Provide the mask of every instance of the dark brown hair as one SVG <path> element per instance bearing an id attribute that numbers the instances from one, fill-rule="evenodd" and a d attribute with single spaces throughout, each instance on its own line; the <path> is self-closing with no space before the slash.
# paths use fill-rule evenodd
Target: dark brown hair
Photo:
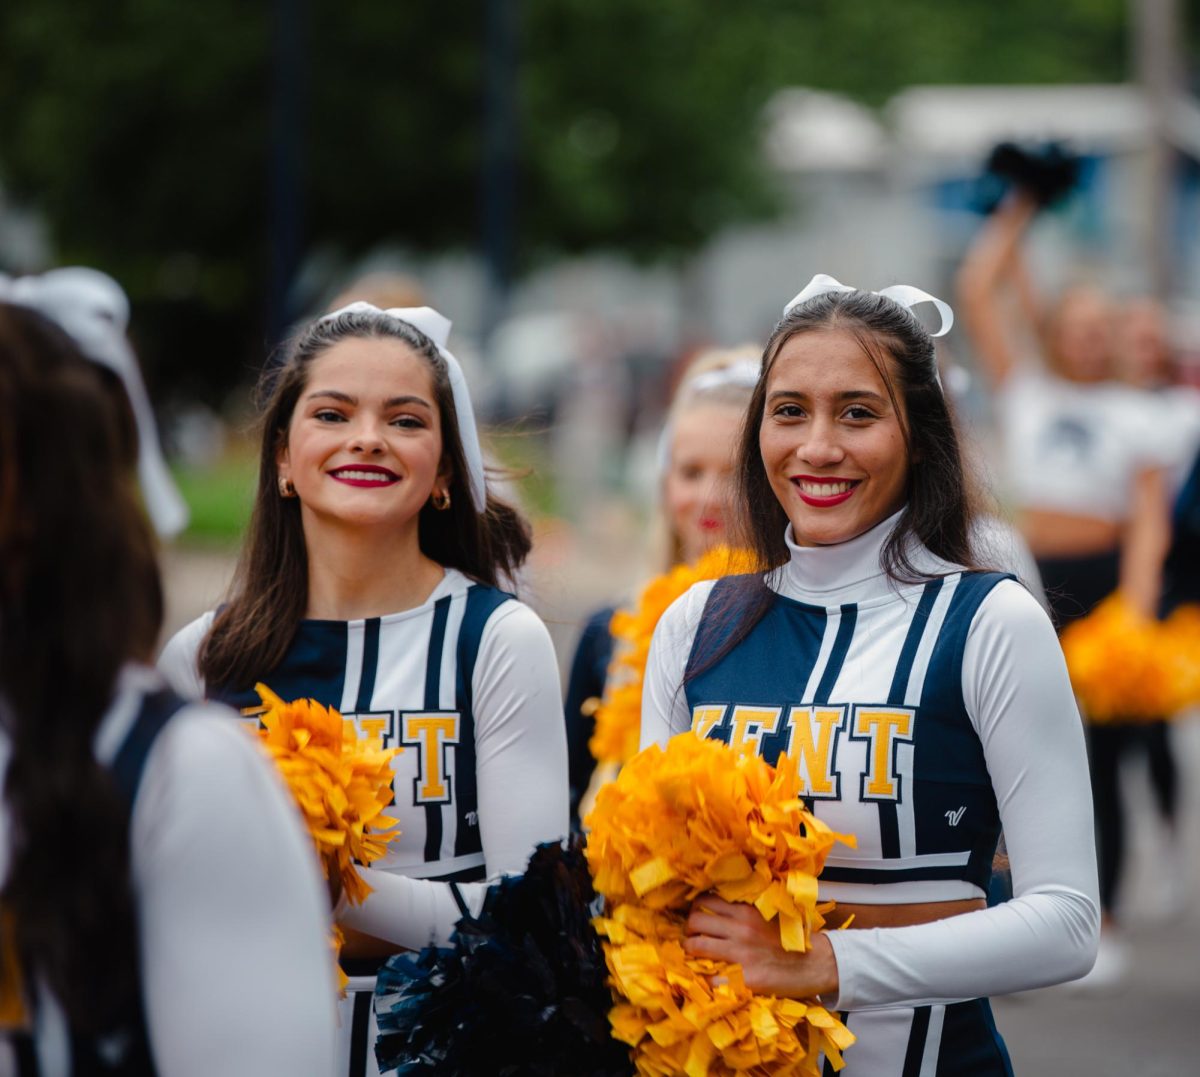
<path id="1" fill-rule="evenodd" d="M 93 736 L 112 699 L 121 665 L 151 659 L 162 620 L 162 596 L 153 536 L 140 508 L 134 480 L 137 440 L 131 409 L 114 376 L 85 359 L 66 335 L 41 316 L 19 307 L 0 304 L 0 717 L 12 746 L 5 787 L 13 854 L 1 901 L 13 916 L 20 960 L 48 984 L 76 1033 L 100 1035 L 127 1021 L 138 995 L 138 952 L 129 858 L 129 807 L 93 751 Z"/>
<path id="2" fill-rule="evenodd" d="M 794 308 L 777 324 L 765 348 L 761 373 L 751 398 L 741 436 L 737 464 L 734 533 L 740 543 L 755 554 L 764 572 L 782 565 L 790 558 L 784 534 L 789 520 L 772 489 L 759 449 L 759 431 L 764 417 L 767 385 L 774 364 L 787 341 L 800 334 L 832 329 L 850 333 L 879 372 L 899 418 L 909 461 L 904 510 L 881 552 L 881 567 L 896 583 L 913 583 L 925 578 L 911 558 L 917 542 L 943 560 L 967 568 L 979 568 L 972 547 L 975 497 L 964 466 L 958 434 L 938 377 L 934 344 L 929 333 L 909 310 L 889 298 L 868 292 L 826 292 Z M 704 631 L 705 641 L 722 640 L 719 646 L 702 643 L 694 651 L 699 657 L 687 677 L 696 676 L 733 649 L 765 614 L 773 594 L 758 574 L 738 579 Z"/>
<path id="3" fill-rule="evenodd" d="M 314 322 L 297 336 L 281 366 L 266 369 L 259 387 L 261 441 L 258 485 L 250 524 L 227 604 L 218 613 L 199 653 L 199 670 L 207 685 L 237 691 L 267 676 L 281 663 L 305 614 L 308 597 L 308 562 L 298 499 L 279 496 L 277 454 L 285 446 L 294 409 L 306 385 L 311 364 L 337 343 L 352 338 L 400 341 L 429 363 L 441 425 L 444 461 L 449 465 L 451 508 L 438 512 L 427 502 L 418 517 L 418 541 L 423 554 L 444 566 L 456 568 L 478 581 L 494 586 L 509 582 L 532 548 L 528 524 L 514 508 L 489 492 L 484 511 L 477 511 L 472 501 L 447 366 L 434 343 L 416 327 L 377 310 L 359 308 Z"/>

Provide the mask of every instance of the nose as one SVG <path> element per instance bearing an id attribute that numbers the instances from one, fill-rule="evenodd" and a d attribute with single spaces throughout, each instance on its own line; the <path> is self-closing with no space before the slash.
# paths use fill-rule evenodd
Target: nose
<path id="1" fill-rule="evenodd" d="M 366 455 L 378 455 L 384 451 L 384 441 L 377 421 L 365 419 L 354 424 L 351 433 L 349 448 L 351 452 Z"/>
<path id="2" fill-rule="evenodd" d="M 704 491 L 702 499 L 702 511 L 706 514 L 722 514 L 732 502 L 733 490 L 733 475 L 724 472 L 713 476 Z"/>
<path id="3" fill-rule="evenodd" d="M 830 418 L 818 417 L 809 424 L 804 438 L 796 448 L 797 458 L 802 462 L 815 468 L 827 467 L 840 463 L 844 458 L 845 452 L 840 442 L 836 425 Z"/>

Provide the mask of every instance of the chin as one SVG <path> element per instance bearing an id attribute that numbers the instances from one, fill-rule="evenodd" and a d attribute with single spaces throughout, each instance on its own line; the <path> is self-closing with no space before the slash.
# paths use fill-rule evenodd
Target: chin
<path id="1" fill-rule="evenodd" d="M 825 546 L 835 545 L 850 541 L 868 531 L 875 524 L 855 522 L 848 523 L 820 522 L 815 524 L 810 519 L 801 523 L 793 519 L 792 528 L 798 543 L 802 545 Z"/>

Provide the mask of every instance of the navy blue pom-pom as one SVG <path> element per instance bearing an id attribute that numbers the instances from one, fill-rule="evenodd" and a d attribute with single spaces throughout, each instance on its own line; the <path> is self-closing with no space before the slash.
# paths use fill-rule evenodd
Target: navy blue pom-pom
<path id="1" fill-rule="evenodd" d="M 426 948 L 418 955 L 396 955 L 384 965 L 377 982 L 375 1002 L 380 1035 L 375 1050 L 381 1071 L 412 1077 L 433 1073 L 477 1077 L 503 1075 L 537 1077 L 622 1077 L 633 1072 L 627 1047 L 611 1038 L 607 1016 L 611 1003 L 603 952 L 590 922 L 595 898 L 582 850 L 583 840 L 577 834 L 566 848 L 554 842 L 538 846 L 524 875 L 506 878 L 490 888 L 479 916 L 462 918 L 448 948 Z"/>

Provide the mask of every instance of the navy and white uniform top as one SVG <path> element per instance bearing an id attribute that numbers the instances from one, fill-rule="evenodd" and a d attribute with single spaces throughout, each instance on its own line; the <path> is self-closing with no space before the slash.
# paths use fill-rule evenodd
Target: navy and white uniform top
<path id="1" fill-rule="evenodd" d="M 386 813 L 398 819 L 401 835 L 365 875 L 374 891 L 363 905 L 339 910 L 340 923 L 411 949 L 446 940 L 461 914 L 448 887 L 432 879 L 478 880 L 524 870 L 535 845 L 567 834 L 566 748 L 557 664 L 548 631 L 531 609 L 502 592 L 476 583 L 449 567 L 440 583 L 421 606 L 387 616 L 351 621 L 304 620 L 280 668 L 264 672 L 262 681 L 284 699 L 313 698 L 354 720 L 360 732 L 382 735 L 384 746 L 404 748 L 394 761 L 394 801 Z M 179 632 L 165 647 L 159 665 L 179 691 L 196 697 L 206 692 L 196 670 L 197 653 L 215 615 L 208 613 Z M 257 704 L 256 694 L 213 691 L 209 694 L 240 708 Z M 483 901 L 484 885 L 460 887 L 469 904 Z"/>
<path id="2" fill-rule="evenodd" d="M 1170 423 L 1127 388 L 1115 382 L 1075 383 L 1029 367 L 1018 367 L 997 393 L 997 418 L 1003 446 L 1004 480 L 1013 501 L 1018 507 L 1063 512 L 1123 523 L 1130 513 L 1134 480 L 1141 469 L 1170 467 L 1177 452 Z"/>
<path id="3" fill-rule="evenodd" d="M 146 1029 L 157 1073 L 163 1077 L 256 1077 L 268 1073 L 327 1075 L 335 1064 L 336 982 L 328 941 L 328 899 L 310 841 L 272 764 L 220 706 L 189 704 L 170 718 L 148 753 L 130 820 L 131 876 L 135 901 Z M 108 765 L 127 738 L 147 696 L 162 689 L 162 678 L 151 669 L 132 665 L 121 671 L 114 699 L 94 738 L 96 758 Z M 38 989 L 34 1042 L 41 1074 L 70 1073 L 68 1035 L 62 1011 L 44 988 Z M 0 800 L 0 886 L 7 877 L 10 833 L 5 804 Z M 0 1076 L 19 1071 L 0 1034 Z M 7 770 L 11 744 L 0 727 L 0 779 Z"/>
<path id="4" fill-rule="evenodd" d="M 765 578 L 776 597 L 762 621 L 727 656 L 683 683 L 703 613 L 720 581 L 697 584 L 665 611 L 651 645 L 643 698 L 642 744 L 659 743 L 689 729 L 773 759 L 783 750 L 798 758 L 806 795 L 816 814 L 835 830 L 857 836 L 857 850 L 836 845 L 819 882 L 820 899 L 867 904 L 898 904 L 984 897 L 998 831 L 1002 825 L 1012 866 L 1014 900 L 1000 906 L 914 927 L 830 932 L 840 975 L 839 1009 L 942 1003 L 1031 988 L 1082 976 L 1094 958 L 1099 916 L 1090 787 L 1082 727 L 1054 629 L 1036 600 L 1015 580 L 994 574 L 964 572 L 918 547 L 911 555 L 928 582 L 897 584 L 880 567 L 880 553 L 897 516 L 851 541 L 831 547 L 798 547 L 788 531 L 789 562 Z"/>

